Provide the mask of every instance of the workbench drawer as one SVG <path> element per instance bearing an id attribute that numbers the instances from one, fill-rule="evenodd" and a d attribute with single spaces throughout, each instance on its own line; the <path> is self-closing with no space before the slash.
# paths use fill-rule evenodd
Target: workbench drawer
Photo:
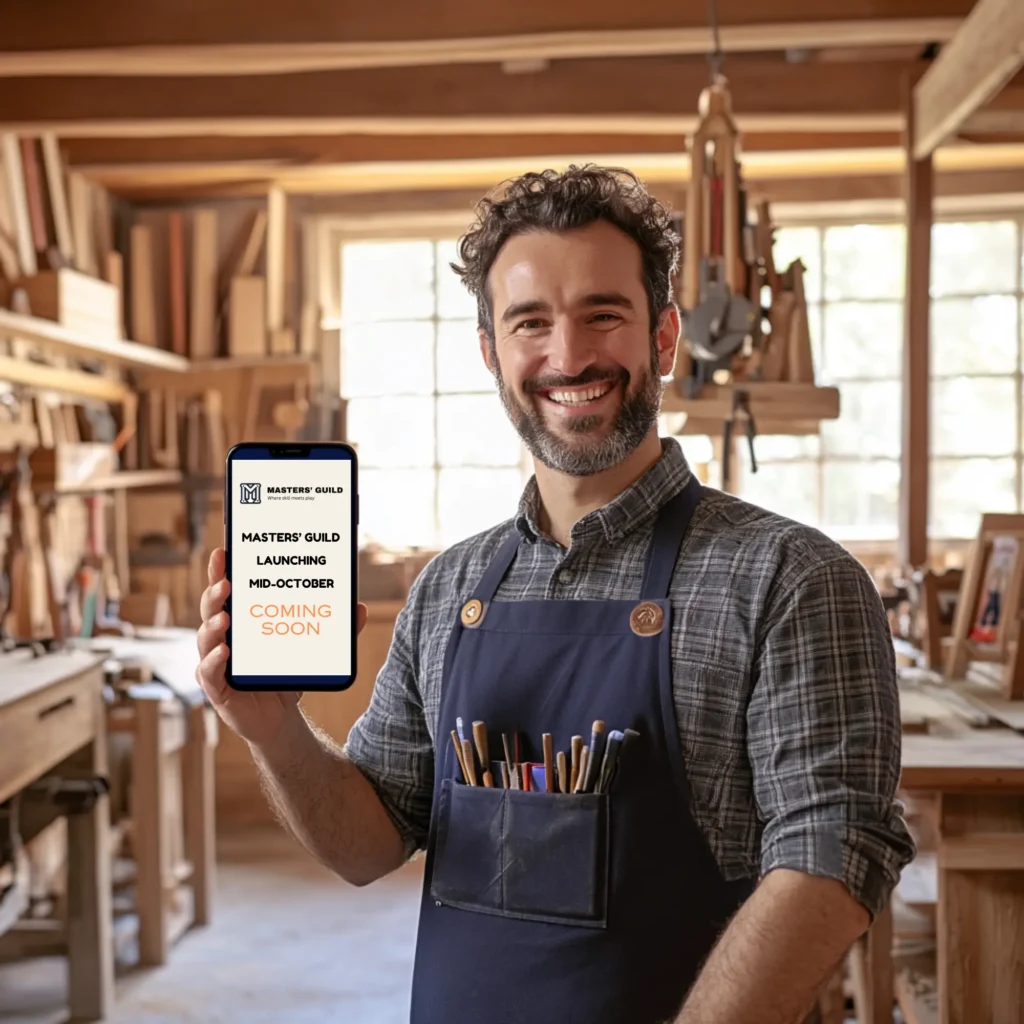
<path id="1" fill-rule="evenodd" d="M 59 682 L 38 692 L 0 708 L 0 802 L 45 774 L 77 750 L 90 743 L 96 734 L 101 676 L 94 670 Z"/>

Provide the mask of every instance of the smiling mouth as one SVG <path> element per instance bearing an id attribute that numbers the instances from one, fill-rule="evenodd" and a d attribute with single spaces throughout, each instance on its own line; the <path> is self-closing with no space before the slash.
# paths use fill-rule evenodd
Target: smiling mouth
<path id="1" fill-rule="evenodd" d="M 606 380 L 590 385 L 573 388 L 559 388 L 541 392 L 542 396 L 553 403 L 566 407 L 581 408 L 597 402 L 611 392 L 615 386 L 615 381 Z"/>

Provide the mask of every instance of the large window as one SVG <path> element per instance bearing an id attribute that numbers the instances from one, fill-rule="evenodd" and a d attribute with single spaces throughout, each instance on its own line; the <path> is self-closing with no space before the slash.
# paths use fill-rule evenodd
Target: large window
<path id="1" fill-rule="evenodd" d="M 764 437 L 757 442 L 759 473 L 751 473 L 744 453 L 741 493 L 750 500 L 823 529 L 840 540 L 891 540 L 897 538 L 901 437 L 901 383 L 905 238 L 902 226 L 891 223 L 782 228 L 777 234 L 776 261 L 780 268 L 799 256 L 807 267 L 806 286 L 818 382 L 841 388 L 841 418 L 823 423 L 820 437 Z M 1015 511 L 1021 508 L 1021 457 L 1022 225 L 1014 220 L 935 224 L 932 247 L 930 535 L 939 539 L 974 536 L 981 511 Z"/>
<path id="2" fill-rule="evenodd" d="M 457 256 L 454 241 L 351 242 L 342 249 L 342 392 L 347 401 L 347 438 L 357 446 L 360 462 L 361 520 L 362 541 L 390 548 L 442 548 L 512 515 L 529 471 L 523 447 L 501 407 L 494 381 L 483 363 L 477 338 L 475 303 L 449 265 Z"/>
<path id="3" fill-rule="evenodd" d="M 390 548 L 447 546 L 510 515 L 533 466 L 503 411 L 478 349 L 475 304 L 448 265 L 457 258 L 454 240 L 350 242 L 342 247 L 342 393 L 347 400 L 348 432 L 360 452 L 364 540 Z M 897 537 L 901 438 L 901 383 L 905 241 L 902 225 L 876 223 L 784 227 L 777 232 L 776 261 L 781 269 L 798 256 L 804 262 L 813 349 L 819 382 L 841 388 L 841 417 L 823 424 L 820 436 L 759 438 L 756 444 L 759 472 L 751 474 L 745 446 L 740 445 L 740 493 L 749 500 L 821 528 L 841 541 L 893 541 Z M 1022 510 L 1022 320 L 1024 316 L 1024 224 L 1007 219 L 936 224 L 933 235 L 930 535 L 936 538 L 973 537 L 981 511 Z M 709 460 L 712 447 L 706 438 L 682 438 L 691 462 Z"/>

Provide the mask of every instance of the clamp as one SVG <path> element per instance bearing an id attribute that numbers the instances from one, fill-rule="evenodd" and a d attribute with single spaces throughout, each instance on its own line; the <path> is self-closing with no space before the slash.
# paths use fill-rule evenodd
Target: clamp
<path id="1" fill-rule="evenodd" d="M 757 466 L 754 449 L 754 440 L 756 436 L 756 424 L 751 409 L 749 392 L 741 388 L 734 388 L 730 413 L 724 424 L 722 462 L 722 489 L 728 491 L 730 484 L 731 453 L 734 427 L 737 420 L 741 421 L 747 438 L 752 472 L 757 473 Z"/>

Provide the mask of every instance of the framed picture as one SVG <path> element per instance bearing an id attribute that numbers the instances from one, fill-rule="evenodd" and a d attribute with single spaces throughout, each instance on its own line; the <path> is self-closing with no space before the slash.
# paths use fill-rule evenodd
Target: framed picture
<path id="1" fill-rule="evenodd" d="M 1020 550 L 1019 542 L 1016 537 L 997 536 L 992 541 L 976 608 L 975 619 L 969 636 L 972 640 L 982 643 L 997 643 L 1000 637 L 1000 626 L 1005 622 L 1003 611 L 1007 598 L 1007 592 Z"/>
<path id="2" fill-rule="evenodd" d="M 1024 514 L 985 514 L 965 565 L 946 662 L 946 675 L 953 680 L 963 678 L 970 661 L 996 662 L 1003 665 L 1003 689 L 1006 700 L 1024 699 L 1024 639 L 1021 635 L 1021 593 L 1024 580 Z"/>

